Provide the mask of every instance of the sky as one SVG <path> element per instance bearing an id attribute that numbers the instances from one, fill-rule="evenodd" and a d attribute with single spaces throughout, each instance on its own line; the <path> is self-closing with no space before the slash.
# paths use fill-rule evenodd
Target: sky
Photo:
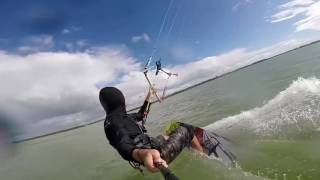
<path id="1" fill-rule="evenodd" d="M 23 129 L 22 136 L 33 136 L 94 121 L 104 116 L 98 100 L 98 90 L 105 86 L 116 86 L 124 92 L 128 108 L 137 106 L 142 102 L 147 90 L 147 84 L 142 73 L 143 66 L 150 55 L 155 60 L 161 58 L 163 66 L 169 71 L 177 72 L 180 76 L 170 78 L 167 82 L 164 74 L 159 77 L 150 76 L 160 90 L 168 82 L 168 93 L 173 92 L 210 78 L 291 49 L 312 41 L 320 40 L 320 0 L 230 0 L 224 1 L 202 0 L 197 1 L 185 0 L 141 0 L 137 1 L 127 0 L 94 0 L 90 1 L 80 0 L 43 0 L 15 1 L 3 0 L 0 9 L 0 81 L 1 85 L 0 96 L 0 111 L 8 116 Z"/>

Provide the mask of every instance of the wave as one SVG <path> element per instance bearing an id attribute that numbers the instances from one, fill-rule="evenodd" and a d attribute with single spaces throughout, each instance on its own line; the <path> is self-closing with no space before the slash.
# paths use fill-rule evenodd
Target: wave
<path id="1" fill-rule="evenodd" d="M 308 136 L 313 132 L 319 131 L 320 125 L 320 80 L 315 77 L 305 79 L 301 77 L 292 82 L 288 88 L 281 92 L 262 106 L 246 111 L 234 116 L 227 117 L 205 127 L 205 129 L 217 131 L 221 133 L 235 135 L 255 135 L 255 137 L 275 137 L 290 138 Z"/>

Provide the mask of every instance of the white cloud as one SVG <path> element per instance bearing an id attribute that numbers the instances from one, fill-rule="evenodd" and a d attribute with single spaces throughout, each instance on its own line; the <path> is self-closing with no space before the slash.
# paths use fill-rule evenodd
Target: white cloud
<path id="1" fill-rule="evenodd" d="M 185 88 L 191 86 L 195 84 L 214 77 L 239 68 L 244 66 L 255 62 L 262 59 L 268 58 L 292 49 L 306 43 L 306 41 L 289 40 L 267 47 L 261 49 L 253 50 L 246 49 L 242 48 L 237 49 L 224 53 L 220 55 L 208 57 L 192 62 L 185 64 L 179 65 L 172 67 L 168 67 L 168 71 L 176 72 L 180 75 L 178 78 L 172 77 L 168 83 L 168 94 Z M 127 104 L 131 107 L 142 101 L 141 97 L 144 96 L 146 90 L 147 84 L 142 73 L 138 71 L 133 71 L 123 76 L 121 82 L 117 86 L 125 92 L 127 99 Z M 151 77 L 155 83 L 157 80 L 157 84 L 159 91 L 163 88 L 166 82 L 165 78 L 159 79 L 160 78 Z M 151 72 L 150 75 L 154 75 L 154 72 Z M 160 94 L 163 92 L 159 92 Z"/>
<path id="2" fill-rule="evenodd" d="M 126 74 L 132 71 L 136 71 L 139 67 L 135 60 L 128 55 L 124 48 L 103 47 L 105 48 L 94 48 L 89 51 L 81 53 L 53 52 L 40 52 L 24 55 L 9 54 L 4 51 L 0 52 L 0 77 L 1 87 L 0 96 L 2 109 L 6 109 L 14 118 L 27 122 L 37 122 L 43 119 L 84 111 L 97 108 L 98 104 L 98 93 L 97 84 L 112 83 L 122 74 Z"/>
<path id="3" fill-rule="evenodd" d="M 88 42 L 88 40 L 84 39 L 80 40 L 78 40 L 73 42 L 69 42 L 65 43 L 65 48 L 70 52 L 78 51 L 82 51 L 89 47 L 91 45 Z"/>
<path id="4" fill-rule="evenodd" d="M 287 3 L 280 5 L 279 8 L 282 9 L 291 8 L 301 6 L 305 6 L 313 4 L 316 1 L 312 0 L 295 0 L 291 1 Z"/>
<path id="5" fill-rule="evenodd" d="M 66 43 L 65 46 L 68 51 L 73 51 L 75 46 L 74 43 Z"/>
<path id="6" fill-rule="evenodd" d="M 241 6 L 245 6 L 247 4 L 252 3 L 252 0 L 239 0 L 232 8 L 232 10 L 233 12 L 238 11 Z"/>
<path id="7" fill-rule="evenodd" d="M 54 41 L 53 36 L 49 35 L 41 35 L 37 36 L 34 36 L 30 37 L 25 40 L 25 45 L 18 48 L 18 52 L 19 51 L 23 53 L 32 53 L 40 51 L 45 51 L 50 50 L 55 46 L 55 42 Z"/>
<path id="8" fill-rule="evenodd" d="M 78 40 L 76 43 L 78 47 L 83 48 L 83 47 L 87 46 L 88 43 L 87 40 Z"/>
<path id="9" fill-rule="evenodd" d="M 187 61 L 192 60 L 189 58 L 193 57 L 193 52 L 192 48 L 186 47 L 188 46 L 179 45 L 178 46 L 174 46 L 171 50 L 171 53 L 175 60 Z"/>
<path id="10" fill-rule="evenodd" d="M 73 26 L 63 29 L 61 33 L 64 35 L 69 34 L 76 31 L 80 31 L 81 29 L 81 28 L 76 26 Z"/>
<path id="11" fill-rule="evenodd" d="M 138 36 L 134 36 L 131 38 L 131 42 L 133 43 L 146 42 L 150 42 L 151 39 L 147 33 L 144 33 Z"/>
<path id="12" fill-rule="evenodd" d="M 287 20 L 297 17 L 301 17 L 302 18 L 294 23 L 294 24 L 296 28 L 296 31 L 309 30 L 315 30 L 320 31 L 320 1 L 312 0 L 294 0 L 287 3 L 281 5 L 277 8 L 278 12 L 275 14 L 271 16 L 271 18 L 270 22 L 275 23 L 281 22 Z"/>
<path id="13" fill-rule="evenodd" d="M 49 35 L 43 35 L 39 36 L 34 36 L 29 39 L 30 42 L 36 45 L 41 45 L 47 47 L 45 48 L 50 48 L 54 46 L 53 36 Z"/>
<path id="14" fill-rule="evenodd" d="M 70 30 L 68 29 L 63 29 L 62 32 L 62 34 L 69 34 L 70 32 Z"/>
<path id="15" fill-rule="evenodd" d="M 13 116 L 23 122 L 22 124 L 33 124 L 29 127 L 28 132 L 37 133 L 45 132 L 64 128 L 81 124 L 85 121 L 95 120 L 99 117 L 103 115 L 98 99 L 98 90 L 97 85 L 111 84 L 115 85 L 123 91 L 129 108 L 139 105 L 145 95 L 147 89 L 147 85 L 139 63 L 128 54 L 128 49 L 124 46 L 110 46 L 108 47 L 99 47 L 90 49 L 83 52 L 38 52 L 25 55 L 10 54 L 4 51 L 0 51 L 0 78 L 1 86 L 0 97 L 2 110 L 6 109 Z M 172 77 L 168 83 L 168 93 L 183 89 L 194 84 L 236 69 L 260 60 L 288 50 L 298 46 L 304 43 L 295 40 L 291 40 L 258 50 L 251 50 L 240 48 L 215 56 L 209 57 L 185 64 L 170 67 L 166 66 L 167 70 L 179 73 L 179 77 Z M 165 78 L 154 77 L 154 72 L 150 72 L 151 78 L 156 83 L 158 88 L 162 89 L 166 83 Z"/>

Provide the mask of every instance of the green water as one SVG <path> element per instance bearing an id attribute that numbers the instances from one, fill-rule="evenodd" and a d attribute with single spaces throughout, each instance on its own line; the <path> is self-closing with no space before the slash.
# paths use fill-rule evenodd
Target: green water
<path id="1" fill-rule="evenodd" d="M 228 168 L 218 161 L 205 158 L 189 151 L 185 151 L 169 166 L 183 180 L 202 179 L 206 180 L 241 179 L 281 179 L 285 180 L 298 179 L 320 179 L 320 156 L 318 152 L 320 147 L 320 44 L 318 43 L 280 56 L 208 83 L 167 99 L 164 103 L 153 105 L 147 126 L 153 136 L 162 132 L 167 123 L 171 120 L 177 119 L 200 126 L 204 126 L 209 130 L 215 131 L 235 141 L 233 151 L 238 156 L 239 168 Z M 107 180 L 113 180 L 164 179 L 158 174 L 147 173 L 143 175 L 131 168 L 127 162 L 123 161 L 115 150 L 110 147 L 106 140 L 101 122 L 86 127 L 55 135 L 17 144 L 12 156 L 0 162 L 0 180 L 7 180 Z"/>

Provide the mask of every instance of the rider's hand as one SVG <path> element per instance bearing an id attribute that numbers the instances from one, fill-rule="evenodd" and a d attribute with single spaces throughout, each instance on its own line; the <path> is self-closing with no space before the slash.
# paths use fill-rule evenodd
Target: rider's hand
<path id="1" fill-rule="evenodd" d="M 160 156 L 160 154 L 158 150 L 154 149 L 135 149 L 132 154 L 134 159 L 138 161 L 143 163 L 146 168 L 151 172 L 158 172 L 159 170 L 156 166 L 156 164 L 160 164 L 159 163 L 166 167 L 168 166 L 165 160 L 163 160 Z"/>
<path id="2" fill-rule="evenodd" d="M 149 102 L 152 95 L 154 94 L 152 88 L 150 87 L 147 95 L 145 99 L 145 101 L 148 101 Z"/>

